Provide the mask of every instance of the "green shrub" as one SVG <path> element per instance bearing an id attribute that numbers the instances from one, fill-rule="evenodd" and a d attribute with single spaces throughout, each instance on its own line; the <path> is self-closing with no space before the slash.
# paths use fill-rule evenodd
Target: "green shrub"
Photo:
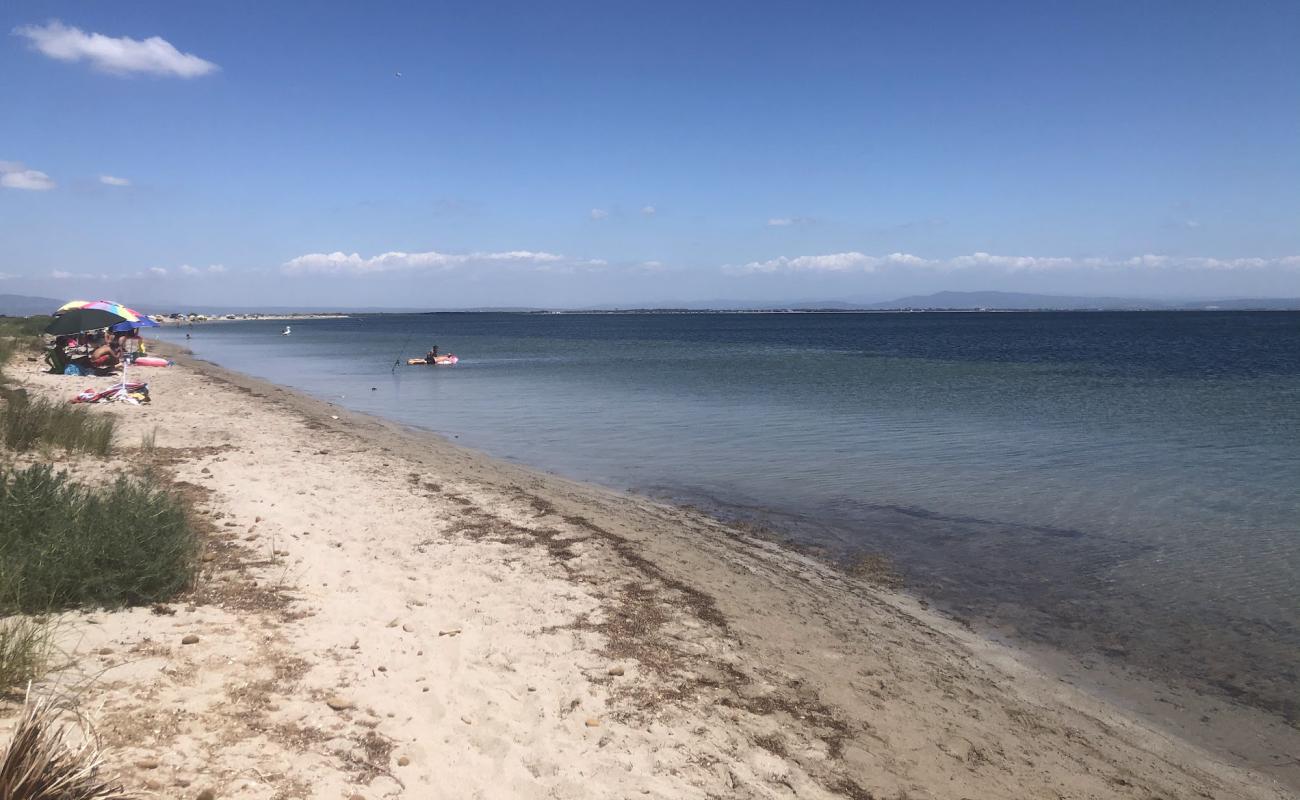
<path id="1" fill-rule="evenodd" d="M 35 337 L 41 335 L 53 319 L 49 316 L 11 317 L 7 316 L 0 316 L 0 337 Z"/>
<path id="2" fill-rule="evenodd" d="M 163 601 L 189 587 L 195 573 L 198 542 L 179 497 L 138 480 L 120 476 L 103 488 L 81 485 L 45 464 L 18 470 L 0 469 L 0 613 L 22 612 L 33 613 L 76 607 L 115 607 Z"/>
<path id="3" fill-rule="evenodd" d="M 0 695 L 8 692 L 40 677 L 48 665 L 52 651 L 51 626 L 47 621 L 18 616 L 0 619 Z"/>
<path id="4" fill-rule="evenodd" d="M 93 415 L 84 407 L 38 399 L 22 400 L 15 399 L 6 403 L 0 414 L 0 432 L 7 447 L 18 451 L 28 450 L 43 442 L 70 450 L 79 450 L 106 457 L 110 451 L 115 425 L 114 417 L 104 415 Z"/>

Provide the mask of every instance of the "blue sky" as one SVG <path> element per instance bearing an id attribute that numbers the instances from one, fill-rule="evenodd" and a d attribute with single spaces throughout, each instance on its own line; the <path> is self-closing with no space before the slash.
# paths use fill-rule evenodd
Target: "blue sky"
<path id="1" fill-rule="evenodd" d="M 701 3 L 70 3 L 17 1 L 0 10 L 0 292 L 194 303 L 427 306 L 635 304 L 693 300 L 881 299 L 945 288 L 1174 297 L 1300 295 L 1300 4 L 1291 2 Z"/>

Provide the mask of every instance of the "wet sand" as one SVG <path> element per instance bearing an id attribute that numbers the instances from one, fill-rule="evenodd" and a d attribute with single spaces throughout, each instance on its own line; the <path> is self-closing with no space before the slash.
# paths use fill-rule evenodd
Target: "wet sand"
<path id="1" fill-rule="evenodd" d="M 1032 659 L 928 610 L 918 599 L 866 581 L 696 512 L 559 478 L 485 457 L 436 436 L 360 414 L 183 357 L 177 367 L 150 371 L 151 406 L 95 406 L 90 412 L 118 415 L 121 465 L 152 461 L 157 472 L 196 500 L 207 542 L 203 573 L 194 594 L 164 608 L 68 615 L 61 630 L 73 664 L 50 680 L 82 689 L 84 709 L 106 746 L 109 763 L 134 786 L 168 797 L 189 797 L 209 787 L 221 798 L 427 797 L 1280 798 L 1297 796 L 1269 776 L 1234 767 L 1033 665 Z M 12 367 L 8 371 L 35 393 L 62 399 L 110 379 L 73 379 Z M 154 431 L 155 450 L 135 450 Z"/>

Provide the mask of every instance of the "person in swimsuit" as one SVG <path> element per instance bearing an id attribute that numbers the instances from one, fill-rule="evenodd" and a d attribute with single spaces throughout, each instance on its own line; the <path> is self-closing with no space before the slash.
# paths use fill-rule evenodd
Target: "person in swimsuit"
<path id="1" fill-rule="evenodd" d="M 434 344 L 426 355 L 425 360 L 427 364 L 434 364 L 438 357 L 438 345 Z"/>

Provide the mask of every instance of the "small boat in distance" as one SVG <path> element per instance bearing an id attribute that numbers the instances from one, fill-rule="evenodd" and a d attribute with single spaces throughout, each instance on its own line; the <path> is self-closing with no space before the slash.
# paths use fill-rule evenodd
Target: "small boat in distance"
<path id="1" fill-rule="evenodd" d="M 281 333 L 282 336 L 287 336 L 291 335 L 291 326 L 286 325 Z"/>

